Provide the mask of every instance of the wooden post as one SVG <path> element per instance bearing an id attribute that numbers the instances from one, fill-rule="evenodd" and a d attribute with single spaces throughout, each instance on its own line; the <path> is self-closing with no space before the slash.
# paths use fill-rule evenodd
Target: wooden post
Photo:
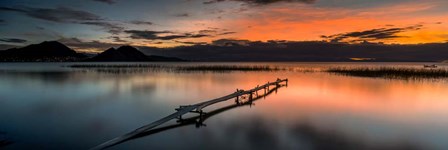
<path id="1" fill-rule="evenodd" d="M 204 114 L 202 110 L 199 111 L 200 115 L 200 118 L 202 121 L 203 115 Z"/>
<path id="2" fill-rule="evenodd" d="M 253 96 L 251 91 L 249 98 L 249 101 L 252 101 Z"/>
<path id="3" fill-rule="evenodd" d="M 256 95 L 258 98 L 258 91 L 259 85 L 257 85 Z"/>
<path id="4" fill-rule="evenodd" d="M 239 100 L 239 96 L 237 96 L 235 100 L 236 105 L 237 104 L 240 104 Z"/>
<path id="5" fill-rule="evenodd" d="M 266 95 L 266 86 L 264 89 L 264 95 Z"/>

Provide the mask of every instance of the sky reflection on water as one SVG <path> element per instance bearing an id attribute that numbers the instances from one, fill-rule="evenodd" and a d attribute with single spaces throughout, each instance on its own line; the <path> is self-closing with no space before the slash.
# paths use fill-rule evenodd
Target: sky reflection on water
<path id="1" fill-rule="evenodd" d="M 287 88 L 278 89 L 278 93 L 256 102 L 253 107 L 243 107 L 227 111 L 206 120 L 207 126 L 197 129 L 193 126 L 187 126 L 162 132 L 120 144 L 110 149 L 289 149 L 447 149 L 448 145 L 445 141 L 448 137 L 448 94 L 448 84 L 445 80 L 417 81 L 391 80 L 342 76 L 319 72 L 312 73 L 283 71 L 279 72 L 232 72 L 228 73 L 198 72 L 194 73 L 152 72 L 121 74 L 112 74 L 96 72 L 83 72 L 49 65 L 48 70 L 42 69 L 0 72 L 0 129 L 8 139 L 15 142 L 3 148 L 10 149 L 87 149 L 172 113 L 180 105 L 190 104 L 207 100 L 234 92 L 237 88 L 248 89 L 279 78 L 288 78 L 290 82 Z M 308 66 L 303 64 L 283 64 L 290 66 Z M 226 103 L 214 107 L 218 108 L 232 103 Z"/>

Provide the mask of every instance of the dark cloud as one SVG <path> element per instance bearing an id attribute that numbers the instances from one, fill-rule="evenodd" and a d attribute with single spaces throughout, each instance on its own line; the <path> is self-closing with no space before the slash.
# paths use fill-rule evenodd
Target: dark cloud
<path id="1" fill-rule="evenodd" d="M 97 26 L 101 27 L 111 34 L 117 34 L 125 29 L 117 24 L 112 23 L 101 17 L 95 14 L 88 12 L 79 10 L 75 10 L 70 8 L 65 7 L 51 8 L 40 8 L 26 7 L 22 6 L 22 7 L 13 8 L 7 7 L 0 7 L 0 11 L 18 12 L 30 17 L 43 20 L 60 23 L 71 23 L 89 25 Z"/>
<path id="2" fill-rule="evenodd" d="M 28 41 L 24 39 L 10 38 L 0 38 L 1 43 L 2 42 L 13 43 L 25 43 Z"/>
<path id="3" fill-rule="evenodd" d="M 238 45 L 239 46 L 246 46 L 250 44 L 252 42 L 248 40 L 229 39 L 218 39 L 220 40 L 216 40 L 212 42 L 212 45 L 217 46 L 234 46 Z"/>
<path id="4" fill-rule="evenodd" d="M 124 27 L 118 25 L 113 23 L 102 21 L 93 21 L 89 22 L 90 21 L 86 22 L 81 22 L 78 24 L 92 25 L 101 27 L 108 32 L 112 34 L 117 34 L 121 33 L 124 29 Z"/>
<path id="5" fill-rule="evenodd" d="M 183 44 L 192 45 L 204 45 L 208 43 L 206 42 L 198 42 L 184 41 L 175 41 L 175 42 Z"/>
<path id="6" fill-rule="evenodd" d="M 213 28 L 209 27 L 209 28 L 202 30 L 201 30 L 194 32 L 185 32 L 165 31 L 160 31 L 140 30 L 127 30 L 123 32 L 130 34 L 130 38 L 135 39 L 157 40 L 173 40 L 190 39 L 208 37 L 214 37 L 236 33 L 237 32 L 232 32 L 225 29 Z"/>
<path id="7" fill-rule="evenodd" d="M 14 8 L 4 7 L 0 7 L 0 11 L 6 11 L 19 12 L 23 12 L 23 10 Z"/>
<path id="8" fill-rule="evenodd" d="M 134 20 L 134 21 L 129 22 L 136 25 L 154 25 L 154 23 L 153 22 L 145 21 Z"/>
<path id="9" fill-rule="evenodd" d="M 192 16 L 188 13 L 180 13 L 182 14 L 177 14 L 174 16 L 179 17 L 187 17 Z"/>
<path id="10" fill-rule="evenodd" d="M 8 11 L 24 13 L 27 16 L 35 18 L 54 22 L 65 23 L 70 23 L 80 21 L 97 21 L 102 20 L 102 18 L 94 14 L 88 12 L 76 10 L 70 8 L 64 7 L 59 7 L 54 9 L 50 8 L 42 8 L 22 7 L 12 8 L 4 7 L 0 7 L 0 11 Z"/>
<path id="11" fill-rule="evenodd" d="M 199 33 L 204 34 L 213 34 L 217 33 L 217 30 L 211 29 L 205 29 L 207 30 L 202 30 L 198 31 Z"/>
<path id="12" fill-rule="evenodd" d="M 223 35 L 234 34 L 238 32 L 226 32 L 218 34 L 219 35 Z"/>
<path id="13" fill-rule="evenodd" d="M 235 1 L 247 3 L 249 4 L 262 5 L 270 4 L 280 2 L 296 2 L 310 4 L 314 3 L 317 0 L 212 0 L 208 1 L 202 3 L 204 4 L 211 4 L 220 2 L 231 1 Z"/>
<path id="14" fill-rule="evenodd" d="M 129 34 L 130 34 L 130 38 L 135 39 L 157 40 L 169 40 L 184 39 L 199 38 L 205 37 L 209 37 L 213 36 L 209 34 L 193 33 L 178 33 L 170 31 L 157 31 L 139 30 L 126 30 L 125 32 Z"/>
<path id="15" fill-rule="evenodd" d="M 124 40 L 117 36 L 113 36 L 109 38 L 113 39 L 114 42 L 121 43 L 125 43 L 129 41 Z"/>
<path id="16" fill-rule="evenodd" d="M 362 31 L 352 32 L 333 35 L 327 36 L 323 35 L 322 38 L 328 39 L 333 42 L 338 42 L 342 41 L 347 42 L 366 41 L 372 41 L 385 39 L 389 39 L 402 37 L 404 36 L 399 36 L 398 33 L 406 32 L 409 31 L 420 30 L 422 27 L 422 25 L 416 25 L 407 27 L 399 28 L 381 28 Z M 346 39 L 349 39 L 349 41 L 346 41 Z"/>
<path id="17" fill-rule="evenodd" d="M 209 28 L 205 30 L 202 30 L 198 31 L 198 33 L 203 34 L 219 35 L 223 35 L 234 34 L 237 32 L 230 32 L 224 29 L 214 28 Z"/>
<path id="18" fill-rule="evenodd" d="M 45 28 L 43 27 L 37 26 L 36 29 L 41 30 L 45 30 Z"/>
<path id="19" fill-rule="evenodd" d="M 162 36 L 158 36 L 158 38 L 156 39 L 163 40 L 169 40 L 182 39 L 193 38 L 197 38 L 206 37 L 210 35 L 200 34 L 191 34 L 187 33 L 185 34 L 176 35 Z"/>
<path id="20" fill-rule="evenodd" d="M 116 2 L 113 0 L 94 0 L 92 1 L 96 1 L 105 3 L 109 4 L 113 4 Z"/>
<path id="21" fill-rule="evenodd" d="M 135 39 L 145 39 L 154 40 L 159 38 L 158 34 L 172 33 L 169 31 L 156 31 L 140 30 L 127 30 L 123 32 L 130 34 L 130 38 Z"/>

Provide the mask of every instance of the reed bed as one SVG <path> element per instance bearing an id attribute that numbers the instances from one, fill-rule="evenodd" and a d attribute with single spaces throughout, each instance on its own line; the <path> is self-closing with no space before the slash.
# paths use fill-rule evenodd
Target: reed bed
<path id="1" fill-rule="evenodd" d="M 164 68 L 167 66 L 155 64 L 76 64 L 74 65 L 70 65 L 65 67 L 76 68 Z"/>
<path id="2" fill-rule="evenodd" d="M 194 66 L 186 65 L 185 66 L 179 65 L 169 65 L 147 64 L 79 64 L 75 65 L 66 66 L 66 67 L 75 68 L 83 68 L 97 70 L 101 70 L 102 72 L 107 71 L 120 70 L 121 73 L 124 70 L 137 70 L 141 71 L 158 70 L 172 71 L 181 72 L 220 72 L 241 71 L 245 72 L 254 71 L 277 71 L 286 70 L 285 68 L 273 67 L 265 65 L 254 66 L 250 65 L 245 66 L 233 65 L 198 65 Z"/>
<path id="3" fill-rule="evenodd" d="M 276 71 L 285 70 L 277 67 L 261 66 L 246 66 L 228 65 L 201 65 L 199 66 L 186 66 L 178 67 L 178 70 L 183 71 Z"/>
<path id="4" fill-rule="evenodd" d="M 367 68 L 351 68 L 337 67 L 335 68 L 331 68 L 327 70 L 326 71 L 326 72 L 344 75 L 350 76 L 367 77 L 377 77 L 381 78 L 400 79 L 409 79 L 430 78 L 444 78 L 448 77 L 448 70 L 444 69 L 435 69 L 413 68 L 405 68 L 389 67 L 371 68 L 365 67 Z"/>

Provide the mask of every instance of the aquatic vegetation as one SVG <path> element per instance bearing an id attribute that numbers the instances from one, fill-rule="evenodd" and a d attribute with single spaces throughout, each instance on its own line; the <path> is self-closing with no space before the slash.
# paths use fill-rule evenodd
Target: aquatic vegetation
<path id="1" fill-rule="evenodd" d="M 444 78 L 448 77 L 448 70 L 444 69 L 440 69 L 408 68 L 389 67 L 369 68 L 368 67 L 362 68 L 351 68 L 338 67 L 334 68 L 327 69 L 326 72 L 338 74 L 351 76 L 368 77 L 378 77 L 382 78 L 401 79 L 408 79 L 429 78 Z"/>
<path id="2" fill-rule="evenodd" d="M 248 65 L 246 66 L 236 65 L 184 65 L 186 66 L 180 65 L 169 65 L 149 64 L 79 64 L 75 65 L 71 65 L 66 67 L 77 68 L 83 68 L 100 70 L 105 71 L 103 70 L 128 69 L 145 69 L 158 70 L 156 69 L 171 71 L 191 72 L 202 71 L 222 72 L 239 71 L 277 71 L 286 70 L 285 68 L 266 66 L 268 65 Z"/>
<path id="3" fill-rule="evenodd" d="M 188 66 L 178 67 L 178 70 L 185 71 L 276 71 L 285 70 L 283 69 L 278 67 L 262 66 L 246 66 L 228 65 L 203 65 L 199 66 Z"/>
<path id="4" fill-rule="evenodd" d="M 74 65 L 70 65 L 65 67 L 76 68 L 162 68 L 167 66 L 155 64 L 76 64 Z"/>

